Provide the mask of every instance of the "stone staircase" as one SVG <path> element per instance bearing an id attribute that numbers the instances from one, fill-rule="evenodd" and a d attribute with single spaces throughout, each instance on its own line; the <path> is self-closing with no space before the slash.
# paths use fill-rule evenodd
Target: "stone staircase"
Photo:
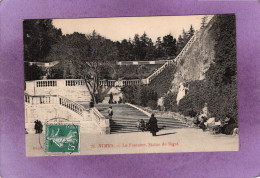
<path id="1" fill-rule="evenodd" d="M 118 133 L 119 133 L 142 132 L 136 128 L 136 123 L 141 119 L 148 123 L 149 117 L 142 112 L 138 110 L 137 109 L 125 104 L 115 104 L 117 105 L 112 105 L 114 114 L 112 119 L 110 121 L 111 134 Z M 169 118 L 163 118 L 157 117 L 158 122 L 158 126 L 160 130 L 163 129 L 163 130 L 168 129 L 182 128 L 186 127 L 186 125 L 178 120 L 177 119 Z M 105 104 L 99 104 L 94 106 L 106 117 L 108 117 L 108 115 L 107 111 L 109 107 L 109 105 Z"/>

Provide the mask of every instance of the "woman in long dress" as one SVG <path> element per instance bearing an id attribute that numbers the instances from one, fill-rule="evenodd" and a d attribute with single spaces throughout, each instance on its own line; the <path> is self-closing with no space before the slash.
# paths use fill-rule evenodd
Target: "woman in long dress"
<path id="1" fill-rule="evenodd" d="M 156 136 L 156 133 L 158 130 L 157 120 L 154 116 L 154 114 L 152 114 L 150 120 L 149 118 L 148 124 L 150 129 L 150 133 L 151 132 L 153 136 Z"/>

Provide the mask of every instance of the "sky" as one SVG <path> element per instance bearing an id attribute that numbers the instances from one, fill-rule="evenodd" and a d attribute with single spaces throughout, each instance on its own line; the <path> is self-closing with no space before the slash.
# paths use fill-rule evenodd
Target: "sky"
<path id="1" fill-rule="evenodd" d="M 182 34 L 182 30 L 189 31 L 191 23 L 195 30 L 198 30 L 200 27 L 201 19 L 205 15 L 194 15 L 192 16 L 165 16 L 143 17 L 124 17 L 102 18 L 92 18 L 70 19 L 53 19 L 53 25 L 57 28 L 61 28 L 63 34 L 70 34 L 75 32 L 79 32 L 85 34 L 91 34 L 95 30 L 99 34 L 113 41 L 121 41 L 124 39 L 133 39 L 134 35 L 137 34 L 141 35 L 145 32 L 152 40 L 154 43 L 158 37 L 162 37 L 166 35 L 171 34 L 178 40 L 178 36 Z"/>

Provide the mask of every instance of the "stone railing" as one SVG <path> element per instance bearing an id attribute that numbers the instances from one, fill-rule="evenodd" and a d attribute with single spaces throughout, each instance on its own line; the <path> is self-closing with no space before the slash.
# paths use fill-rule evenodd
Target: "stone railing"
<path id="1" fill-rule="evenodd" d="M 68 86 L 85 86 L 85 81 L 81 79 L 66 79 L 65 81 L 65 85 Z"/>
<path id="2" fill-rule="evenodd" d="M 145 84 L 150 84 L 151 81 L 163 71 L 164 71 L 165 68 L 171 64 L 176 63 L 174 64 L 178 64 L 182 58 L 183 56 L 190 47 L 194 42 L 196 39 L 197 35 L 199 32 L 200 31 L 196 31 L 195 33 L 188 42 L 182 50 L 178 55 L 178 56 L 173 59 L 174 60 L 169 60 L 163 65 L 155 71 L 155 72 L 145 79 L 142 79 L 142 83 Z"/>
<path id="3" fill-rule="evenodd" d="M 100 133 L 105 134 L 109 134 L 110 132 L 109 119 L 106 119 L 96 108 L 92 108 L 88 109 L 79 104 L 68 99 L 64 97 L 57 95 L 37 96 L 33 96 L 26 94 L 24 96 L 24 101 L 26 104 L 35 105 L 50 105 L 48 104 L 58 105 L 66 108 L 74 113 L 76 113 L 81 119 L 81 121 L 91 120 L 96 123 L 97 126 L 99 127 Z"/>
<path id="4" fill-rule="evenodd" d="M 185 46 L 178 55 L 179 56 L 175 57 L 176 58 L 172 60 L 176 63 L 180 63 L 179 62 L 182 58 L 185 53 L 187 52 L 190 47 L 194 42 L 195 41 L 197 36 L 199 32 L 200 31 L 196 31 L 194 35 L 193 35 Z"/>
<path id="5" fill-rule="evenodd" d="M 32 104 L 32 105 L 43 104 L 57 104 L 67 108 L 68 109 L 80 115 L 81 116 L 83 116 L 83 111 L 88 111 L 83 106 L 72 101 L 68 99 L 61 96 L 55 95 L 37 96 L 33 96 L 26 94 L 25 93 L 24 98 L 25 103 Z"/>
<path id="6" fill-rule="evenodd" d="M 31 95 L 37 95 L 37 91 L 39 90 L 48 89 L 48 88 L 53 90 L 54 89 L 62 88 L 66 87 L 75 86 L 81 87 L 85 87 L 85 81 L 81 79 L 52 79 L 48 80 L 42 80 L 26 81 L 25 84 L 25 88 L 28 94 L 29 93 Z"/>
<path id="7" fill-rule="evenodd" d="M 83 79 L 47 79 L 49 80 L 44 80 L 26 81 L 25 84 L 25 92 L 30 95 L 35 96 L 44 96 L 55 95 L 62 96 L 76 102 L 82 102 L 89 103 L 91 100 L 91 95 Z"/>
<path id="8" fill-rule="evenodd" d="M 150 65 L 159 64 L 163 64 L 169 60 L 158 60 L 156 61 L 121 61 L 117 62 L 117 65 Z"/>
<path id="9" fill-rule="evenodd" d="M 141 80 L 137 79 L 132 79 L 128 80 L 117 80 L 119 81 L 113 80 L 100 80 L 99 83 L 100 86 L 117 87 L 120 87 L 133 85 L 137 85 L 141 84 Z"/>
<path id="10" fill-rule="evenodd" d="M 92 108 L 91 109 L 91 110 L 94 114 L 93 115 L 96 122 L 100 126 L 101 132 L 101 133 L 105 133 L 106 134 L 110 133 L 110 124 L 109 119 L 107 119 L 94 107 Z"/>
<path id="11" fill-rule="evenodd" d="M 165 68 L 169 65 L 173 63 L 173 61 L 167 61 L 167 62 L 155 71 L 155 72 L 145 79 L 144 79 L 141 81 L 145 84 L 148 84 L 157 76 L 163 71 L 164 71 Z"/>
<path id="12" fill-rule="evenodd" d="M 122 80 L 121 82 L 123 87 L 124 86 L 137 85 L 138 85 L 142 82 L 138 79 L 132 79 L 130 80 Z"/>
<path id="13" fill-rule="evenodd" d="M 59 99 L 59 103 L 60 105 L 65 107 L 78 114 L 82 116 L 83 116 L 83 112 L 86 111 L 86 108 L 85 108 L 81 105 L 69 100 L 70 99 L 65 98 L 61 96 L 58 96 Z"/>
<path id="14" fill-rule="evenodd" d="M 105 86 L 114 87 L 116 83 L 116 80 L 100 80 L 99 83 L 100 86 Z"/>
<path id="15" fill-rule="evenodd" d="M 45 62 L 32 62 L 24 61 L 24 62 L 29 64 L 30 66 L 35 65 L 37 65 L 39 67 L 52 67 L 59 63 L 59 61 Z"/>

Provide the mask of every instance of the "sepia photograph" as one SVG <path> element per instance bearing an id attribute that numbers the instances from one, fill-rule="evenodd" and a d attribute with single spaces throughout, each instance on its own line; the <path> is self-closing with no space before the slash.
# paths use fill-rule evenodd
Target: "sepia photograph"
<path id="1" fill-rule="evenodd" d="M 236 36 L 236 14 L 218 14 L 211 15 L 160 16 L 61 19 L 27 19 L 23 21 L 24 69 L 25 146 L 27 156 L 101 155 L 108 154 L 170 153 L 187 152 L 239 151 L 238 102 L 237 77 Z"/>

